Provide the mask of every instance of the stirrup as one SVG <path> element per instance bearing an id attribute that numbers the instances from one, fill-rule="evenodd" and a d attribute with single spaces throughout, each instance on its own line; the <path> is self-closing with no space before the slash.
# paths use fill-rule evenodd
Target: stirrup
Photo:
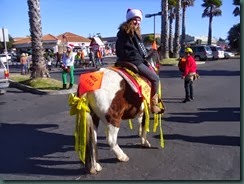
<path id="1" fill-rule="evenodd" d="M 161 103 L 162 105 L 163 110 L 165 111 L 166 110 L 166 106 L 164 105 L 163 100 L 164 99 L 160 98 L 158 99 L 158 103 Z"/>

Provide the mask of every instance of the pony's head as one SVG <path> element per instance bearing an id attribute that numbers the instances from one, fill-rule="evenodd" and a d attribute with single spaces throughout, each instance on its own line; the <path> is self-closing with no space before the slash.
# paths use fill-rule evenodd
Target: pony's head
<path id="1" fill-rule="evenodd" d="M 160 65 L 160 58 L 157 50 L 153 49 L 150 49 L 148 53 L 148 55 L 146 59 L 150 64 L 154 70 L 157 74 L 159 73 Z"/>

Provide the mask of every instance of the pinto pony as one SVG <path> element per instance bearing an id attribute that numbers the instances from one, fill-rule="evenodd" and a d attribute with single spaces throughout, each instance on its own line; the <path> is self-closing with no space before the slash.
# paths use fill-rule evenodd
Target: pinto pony
<path id="1" fill-rule="evenodd" d="M 71 110 L 71 114 L 77 114 L 76 122 L 82 122 L 76 125 L 76 131 L 75 135 L 76 139 L 76 151 L 78 151 L 81 160 L 85 165 L 87 172 L 94 174 L 102 170 L 101 166 L 97 161 L 97 131 L 100 119 L 105 124 L 106 128 L 106 136 L 107 142 L 118 160 L 124 162 L 128 162 L 129 158 L 120 147 L 117 142 L 117 138 L 120 127 L 121 120 L 125 120 L 136 119 L 140 125 L 139 128 L 138 133 L 141 139 L 141 143 L 143 147 L 152 147 L 146 137 L 147 131 L 145 120 L 146 114 L 145 107 L 148 110 L 147 106 L 144 102 L 144 98 L 134 91 L 128 83 L 120 74 L 115 71 L 108 68 L 100 68 L 99 72 L 103 74 L 101 83 L 99 89 L 86 92 L 82 94 L 83 87 L 80 81 L 77 92 L 77 95 L 71 94 L 70 99 Z M 159 58 L 157 52 L 151 49 L 148 60 L 152 61 L 151 66 L 156 69 L 157 73 L 159 70 Z M 81 109 L 80 113 L 76 113 L 74 109 Z"/>

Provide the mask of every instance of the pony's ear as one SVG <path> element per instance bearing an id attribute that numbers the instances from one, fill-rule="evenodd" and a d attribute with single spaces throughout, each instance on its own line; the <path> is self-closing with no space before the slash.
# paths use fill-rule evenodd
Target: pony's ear
<path id="1" fill-rule="evenodd" d="M 127 13 L 132 9 L 130 8 L 128 8 L 127 11 Z"/>

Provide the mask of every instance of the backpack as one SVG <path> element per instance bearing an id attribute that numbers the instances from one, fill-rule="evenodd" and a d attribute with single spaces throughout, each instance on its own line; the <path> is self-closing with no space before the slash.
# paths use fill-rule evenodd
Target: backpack
<path id="1" fill-rule="evenodd" d="M 186 63 L 186 59 L 183 57 L 184 58 L 180 58 L 178 64 L 179 71 L 184 72 L 185 67 Z"/>

